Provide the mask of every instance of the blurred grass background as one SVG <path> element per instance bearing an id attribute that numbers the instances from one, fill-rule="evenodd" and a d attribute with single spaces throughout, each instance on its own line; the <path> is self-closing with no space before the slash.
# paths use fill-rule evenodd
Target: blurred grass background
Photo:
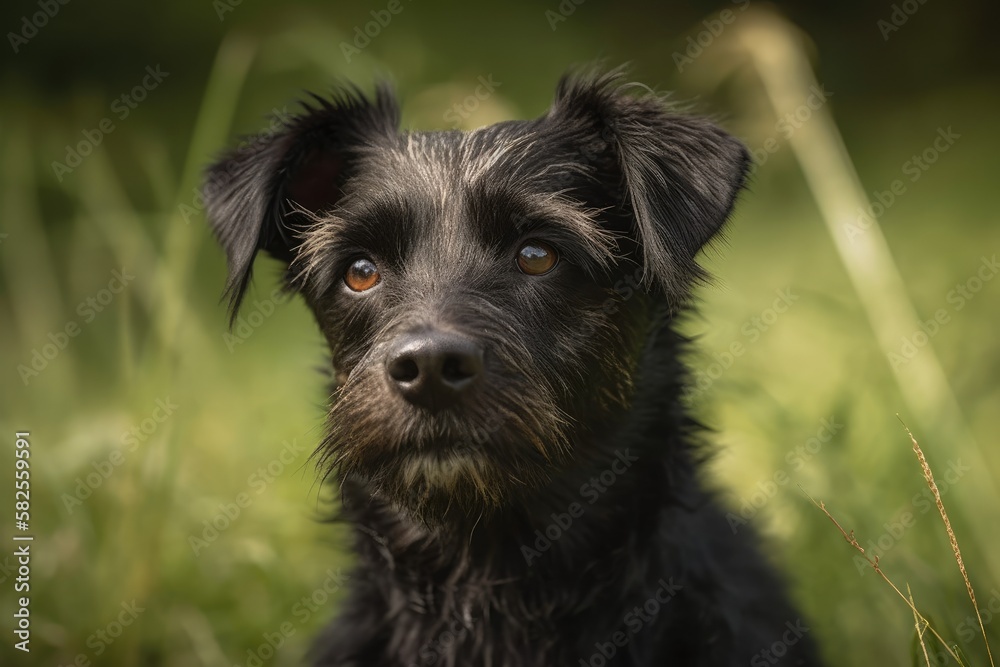
<path id="1" fill-rule="evenodd" d="M 495 6 L 400 1 L 402 8 L 359 53 L 346 57 L 342 46 L 389 4 L 270 3 L 198 0 L 151 6 L 106 0 L 61 6 L 34 34 L 22 22 L 45 8 L 34 2 L 7 3 L 0 12 L 8 43 L 0 85 L 0 344 L 7 374 L 0 388 L 0 433 L 12 444 L 14 430 L 32 431 L 32 654 L 14 652 L 9 632 L 0 649 L 4 664 L 211 665 L 298 665 L 309 639 L 337 607 L 335 574 L 350 565 L 343 529 L 316 521 L 329 508 L 308 456 L 322 434 L 323 344 L 301 302 L 272 299 L 278 268 L 264 259 L 233 339 L 218 301 L 225 274 L 223 257 L 206 230 L 194 189 L 205 162 L 240 135 L 267 130 L 267 113 L 294 111 L 294 99 L 342 77 L 368 87 L 378 76 L 392 76 L 404 101 L 404 123 L 415 128 L 469 127 L 542 113 L 565 67 L 597 58 L 634 62 L 634 78 L 694 101 L 763 156 L 722 245 L 705 254 L 717 284 L 700 290 L 703 309 L 687 328 L 701 340 L 691 365 L 708 386 L 694 400 L 720 448 L 713 471 L 735 510 L 768 536 L 830 664 L 911 664 L 913 617 L 795 486 L 800 483 L 860 539 L 899 586 L 910 583 L 917 605 L 973 664 L 988 664 L 965 590 L 896 412 L 914 429 L 939 477 L 995 649 L 1000 645 L 1000 593 L 997 520 L 1000 288 L 989 262 L 1000 249 L 996 193 L 999 86 L 993 46 L 996 6 L 973 2 L 910 4 L 890 31 L 894 4 L 851 1 L 830 8 L 778 7 L 807 34 L 812 64 L 866 191 L 875 201 L 898 178 L 906 188 L 878 219 L 920 319 L 948 316 L 927 340 L 915 333 L 915 355 L 937 354 L 960 406 L 963 429 L 908 411 L 900 390 L 910 363 L 895 376 L 859 302 L 758 77 L 732 42 L 747 3 L 709 3 L 513 2 Z M 147 66 L 167 73 L 123 119 L 121 98 L 144 80 Z M 960 136 L 925 171 L 912 165 L 947 127 Z M 0 555 L 4 627 L 14 609 L 11 549 Z M 66 174 L 68 148 L 102 140 Z M 472 103 L 480 77 L 497 83 L 491 95 Z M 13 498 L 12 473 L 2 476 L 3 498 Z M 4 447 L 4 470 L 13 470 L 13 444 Z M 132 277 L 117 294 L 113 270 Z M 961 452 L 982 452 L 976 466 Z M 115 129 L 94 134 L 106 118 Z"/>

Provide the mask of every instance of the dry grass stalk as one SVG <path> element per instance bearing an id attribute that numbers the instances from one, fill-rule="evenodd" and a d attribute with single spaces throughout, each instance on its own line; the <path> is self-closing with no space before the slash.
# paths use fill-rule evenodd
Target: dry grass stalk
<path id="1" fill-rule="evenodd" d="M 973 587 L 967 573 L 955 534 L 942 501 L 940 492 L 937 486 L 931 469 L 917 441 L 905 423 L 900 420 L 912 443 L 913 448 L 921 467 L 924 478 L 935 499 L 936 504 L 945 526 L 955 558 L 966 586 L 967 591 L 979 622 L 991 667 L 995 667 L 991 650 L 981 615 L 977 603 Z"/>
<path id="2" fill-rule="evenodd" d="M 931 665 L 924 638 L 924 633 L 926 626 L 922 624 L 918 615 L 914 611 L 914 620 L 917 637 L 921 647 L 927 667 L 931 667 Z M 907 592 L 911 608 L 915 608 L 912 593 L 908 583 L 907 585 Z"/>
<path id="3" fill-rule="evenodd" d="M 800 484 L 799 489 L 808 497 L 810 501 L 826 515 L 834 524 L 849 544 L 861 553 L 873 569 L 885 582 L 889 584 L 892 588 L 907 605 L 915 615 L 941 644 L 945 650 L 959 665 L 963 663 L 948 644 L 914 605 L 887 576 L 880 567 L 878 555 L 873 558 L 867 554 L 854 535 L 853 530 L 849 532 L 845 530 L 826 508 L 824 503 L 816 500 L 810 496 Z"/>

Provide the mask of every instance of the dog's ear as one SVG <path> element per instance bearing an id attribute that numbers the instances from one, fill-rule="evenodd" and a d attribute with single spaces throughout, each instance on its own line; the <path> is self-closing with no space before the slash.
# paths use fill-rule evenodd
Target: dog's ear
<path id="1" fill-rule="evenodd" d="M 600 133 L 599 145 L 611 152 L 614 175 L 621 189 L 616 193 L 632 219 L 647 285 L 656 280 L 674 302 L 684 301 L 691 281 L 705 276 L 694 259 L 699 249 L 722 228 L 744 183 L 750 158 L 744 145 L 706 119 L 682 115 L 671 111 L 662 97 L 636 85 L 624 84 L 622 68 L 599 76 L 567 76 L 560 82 L 549 118 L 584 124 L 590 133 Z"/>
<path id="2" fill-rule="evenodd" d="M 288 264 L 294 258 L 301 230 L 310 223 L 310 217 L 335 205 L 357 159 L 359 148 L 395 133 L 399 122 L 398 108 L 390 88 L 380 85 L 372 101 L 355 88 L 335 92 L 330 100 L 313 96 L 313 101 L 303 104 L 300 114 L 282 120 L 277 130 L 254 137 L 226 154 L 207 170 L 203 193 L 208 220 L 227 257 L 229 272 L 225 294 L 229 297 L 231 318 L 235 317 L 251 278 L 253 261 L 259 249 Z"/>

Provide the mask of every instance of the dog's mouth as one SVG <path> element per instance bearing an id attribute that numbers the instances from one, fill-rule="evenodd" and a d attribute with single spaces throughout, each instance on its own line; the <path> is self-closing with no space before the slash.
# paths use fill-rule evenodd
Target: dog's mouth
<path id="1" fill-rule="evenodd" d="M 440 518 L 455 512 L 474 513 L 503 506 L 526 490 L 544 485 L 552 474 L 555 460 L 545 456 L 532 438 L 540 438 L 541 430 L 531 431 L 526 428 L 525 417 L 497 418 L 495 411 L 460 410 L 434 414 L 396 410 L 375 416 L 367 412 L 368 421 L 338 419 L 327 442 L 326 453 L 342 481 L 355 480 L 363 483 L 370 493 L 388 500 L 425 520 Z M 563 434 L 554 432 L 547 441 L 552 442 Z"/>

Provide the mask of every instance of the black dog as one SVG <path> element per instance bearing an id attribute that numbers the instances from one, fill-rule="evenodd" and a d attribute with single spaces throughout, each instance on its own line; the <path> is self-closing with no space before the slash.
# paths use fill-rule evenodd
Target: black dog
<path id="1" fill-rule="evenodd" d="M 261 249 L 287 265 L 287 284 L 305 297 L 330 345 L 335 386 L 321 461 L 339 478 L 344 512 L 355 528 L 358 563 L 341 617 L 317 643 L 314 664 L 341 666 L 534 666 L 819 664 L 808 631 L 746 529 L 735 533 L 698 476 L 704 456 L 697 426 L 681 404 L 687 376 L 680 360 L 686 341 L 672 328 L 701 272 L 693 259 L 729 216 L 749 163 L 745 147 L 706 120 L 679 115 L 642 87 L 626 85 L 619 71 L 568 76 L 560 84 L 551 111 L 537 120 L 506 122 L 472 132 L 399 132 L 397 103 L 384 87 L 370 100 L 354 88 L 311 102 L 280 131 L 229 153 L 209 171 L 205 193 L 208 215 L 230 263 L 228 290 L 234 315 L 247 288 L 255 255 Z"/>

